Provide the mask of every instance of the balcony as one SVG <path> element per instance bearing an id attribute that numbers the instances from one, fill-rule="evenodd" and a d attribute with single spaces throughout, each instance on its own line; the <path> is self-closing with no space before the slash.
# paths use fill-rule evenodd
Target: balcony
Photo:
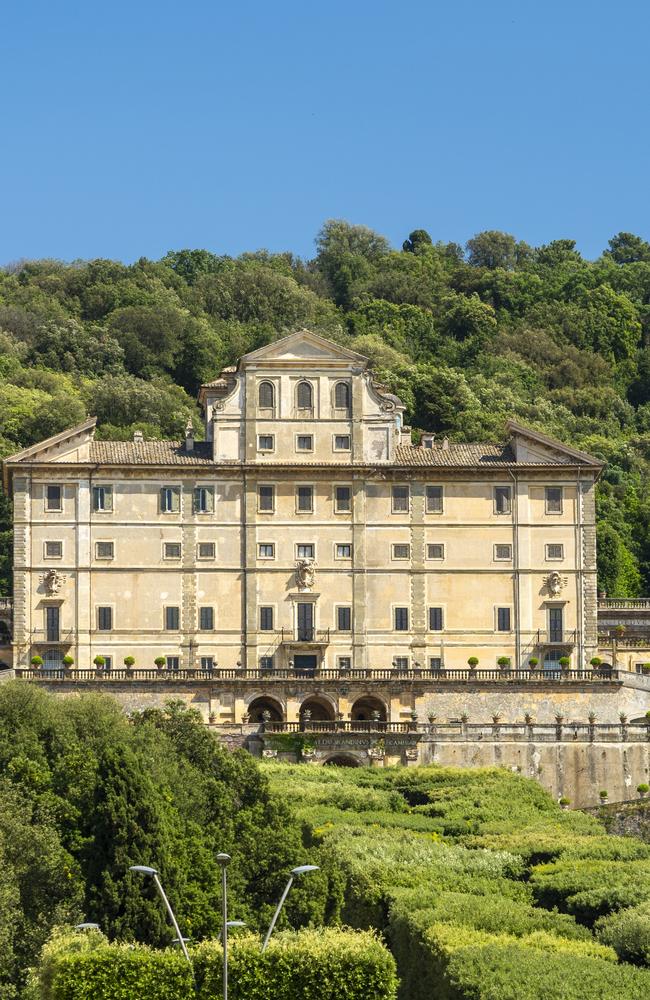
<path id="1" fill-rule="evenodd" d="M 329 645 L 330 640 L 330 629 L 317 629 L 313 627 L 304 627 L 295 629 L 281 629 L 279 634 L 281 644 L 285 646 L 297 648 L 322 647 Z"/>
<path id="2" fill-rule="evenodd" d="M 561 647 L 566 648 L 576 646 L 578 635 L 576 630 L 551 629 L 547 631 L 542 630 L 538 630 L 536 634 L 536 641 L 538 646 L 542 646 Z"/>
<path id="3" fill-rule="evenodd" d="M 75 634 L 73 630 L 51 629 L 36 629 L 31 632 L 31 641 L 33 645 L 40 646 L 69 646 L 73 644 L 75 639 Z"/>
<path id="4" fill-rule="evenodd" d="M 644 610 L 650 612 L 650 598 L 626 599 L 618 599 L 598 598 L 598 610 L 608 611 L 609 610 L 632 611 Z"/>

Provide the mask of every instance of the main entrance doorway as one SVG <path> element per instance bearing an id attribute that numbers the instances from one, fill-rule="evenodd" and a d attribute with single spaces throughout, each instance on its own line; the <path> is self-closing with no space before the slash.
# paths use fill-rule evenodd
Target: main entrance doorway
<path id="1" fill-rule="evenodd" d="M 294 667 L 295 671 L 308 672 L 313 673 L 317 667 L 317 654 L 298 654 L 293 657 Z"/>

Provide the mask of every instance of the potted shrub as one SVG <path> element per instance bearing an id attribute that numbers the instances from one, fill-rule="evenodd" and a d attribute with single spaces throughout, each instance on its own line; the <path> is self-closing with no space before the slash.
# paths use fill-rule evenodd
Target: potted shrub
<path id="1" fill-rule="evenodd" d="M 497 712 L 492 714 L 492 721 L 495 726 L 499 726 L 498 725 L 501 719 L 501 714 Z"/>
<path id="2" fill-rule="evenodd" d="M 628 717 L 626 713 L 622 712 L 619 714 L 619 718 L 621 725 L 626 725 L 628 721 Z"/>
<path id="3" fill-rule="evenodd" d="M 562 672 L 568 672 L 571 664 L 570 657 L 564 656 L 559 658 L 559 664 Z"/>
<path id="4" fill-rule="evenodd" d="M 93 663 L 97 669 L 97 672 L 101 672 L 105 666 L 105 659 L 102 655 L 98 655 L 94 657 Z"/>
<path id="5" fill-rule="evenodd" d="M 568 797 L 562 796 L 559 800 L 559 804 L 561 808 L 566 810 L 569 806 L 570 804 L 570 800 Z"/>
<path id="6" fill-rule="evenodd" d="M 416 710 L 415 709 L 410 712 L 411 721 L 412 720 L 413 722 L 417 722 L 418 718 L 418 714 Z"/>
<path id="7" fill-rule="evenodd" d="M 590 711 L 588 715 L 588 720 L 590 725 L 593 726 L 595 723 L 597 719 L 597 715 L 594 711 Z"/>
<path id="8" fill-rule="evenodd" d="M 502 656 L 497 659 L 497 664 L 502 672 L 504 672 L 509 669 L 510 665 L 510 658 L 506 656 Z"/>
<path id="9" fill-rule="evenodd" d="M 460 719 L 461 723 L 465 725 L 469 722 L 469 714 L 466 712 L 462 712 L 460 716 Z"/>
<path id="10" fill-rule="evenodd" d="M 124 659 L 124 666 L 125 664 L 127 674 L 131 674 L 134 664 L 135 666 L 135 658 L 131 655 L 127 655 Z"/>
<path id="11" fill-rule="evenodd" d="M 526 712 L 524 716 L 524 720 L 527 726 L 528 725 L 529 726 L 533 724 L 534 720 L 534 718 L 532 714 L 528 712 Z"/>
<path id="12" fill-rule="evenodd" d="M 470 675 L 475 675 L 479 660 L 476 656 L 470 656 L 467 661 L 469 667 Z"/>
<path id="13" fill-rule="evenodd" d="M 650 785 L 646 783 L 640 783 L 637 787 L 637 793 L 639 794 L 640 798 L 644 799 L 650 789 Z"/>
<path id="14" fill-rule="evenodd" d="M 558 726 L 562 726 L 563 722 L 564 722 L 564 718 L 563 714 L 557 713 L 555 716 L 555 721 L 557 725 Z"/>
<path id="15" fill-rule="evenodd" d="M 642 664 L 642 673 L 645 677 L 646 676 L 650 675 L 650 663 L 646 663 Z"/>
<path id="16" fill-rule="evenodd" d="M 74 658 L 70 655 L 66 654 L 62 660 L 65 671 L 69 671 L 74 664 Z"/>
<path id="17" fill-rule="evenodd" d="M 622 624 L 618 624 L 620 625 L 615 626 L 614 631 L 616 638 L 622 638 L 625 633 L 625 626 Z"/>
<path id="18" fill-rule="evenodd" d="M 536 671 L 539 664 L 539 659 L 533 656 L 529 658 L 529 668 L 532 672 Z"/>
<path id="19" fill-rule="evenodd" d="M 608 804 L 607 803 L 608 799 L 608 791 L 606 790 L 601 790 L 599 793 L 599 797 L 602 805 Z"/>
<path id="20" fill-rule="evenodd" d="M 437 715 L 433 712 L 429 712 L 427 718 L 428 718 L 428 722 L 432 725 L 434 724 L 437 718 Z"/>
<path id="21" fill-rule="evenodd" d="M 248 723 L 250 719 L 250 715 L 247 711 L 242 714 L 242 721 L 243 725 Z"/>
<path id="22" fill-rule="evenodd" d="M 596 672 L 602 663 L 601 657 L 595 656 L 590 659 L 590 664 Z"/>
<path id="23" fill-rule="evenodd" d="M 43 661 L 42 657 L 38 655 L 34 655 L 31 659 L 31 665 L 36 669 L 40 669 L 43 665 Z M 650 717 L 650 713 L 649 714 Z"/>
<path id="24" fill-rule="evenodd" d="M 159 656 L 154 659 L 154 663 L 157 669 L 158 673 L 163 672 L 166 664 L 166 658 L 163 656 Z"/>

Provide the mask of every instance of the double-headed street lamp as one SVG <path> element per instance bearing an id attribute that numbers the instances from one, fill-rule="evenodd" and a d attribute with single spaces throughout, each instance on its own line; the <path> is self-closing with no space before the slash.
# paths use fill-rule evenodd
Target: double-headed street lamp
<path id="1" fill-rule="evenodd" d="M 302 865 L 291 870 L 289 879 L 280 899 L 262 946 L 261 951 L 265 951 L 278 918 L 295 878 L 310 872 L 319 870 L 319 866 L 311 865 Z"/>
<path id="2" fill-rule="evenodd" d="M 160 881 L 158 871 L 153 867 L 141 865 L 129 866 L 130 871 L 135 872 L 152 877 L 169 915 L 175 931 L 179 943 L 186 959 L 191 966 L 190 957 L 183 937 L 171 906 Z"/>

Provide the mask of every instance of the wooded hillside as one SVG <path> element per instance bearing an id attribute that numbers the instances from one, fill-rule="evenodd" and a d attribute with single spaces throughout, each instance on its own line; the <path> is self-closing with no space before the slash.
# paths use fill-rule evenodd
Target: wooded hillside
<path id="1" fill-rule="evenodd" d="M 6 455 L 81 421 L 88 413 L 98 416 L 100 438 L 127 439 L 137 427 L 147 436 L 179 438 L 189 415 L 201 427 L 195 399 L 198 386 L 240 355 L 303 325 L 369 356 L 380 378 L 404 399 L 412 429 L 445 432 L 454 440 L 500 440 L 506 418 L 516 418 L 608 460 L 599 492 L 599 585 L 611 596 L 635 596 L 650 589 L 650 244 L 632 234 L 619 233 L 597 261 L 585 261 L 566 238 L 535 249 L 502 232 L 482 232 L 463 246 L 435 242 L 423 229 L 412 232 L 400 249 L 393 249 L 380 233 L 341 221 L 328 221 L 318 235 L 313 261 L 258 250 L 235 259 L 201 250 L 172 251 L 159 261 L 141 259 L 129 266 L 113 261 L 21 261 L 0 270 L 0 454 Z M 0 592 L 10 591 L 10 514 L 8 501 L 1 497 Z"/>

